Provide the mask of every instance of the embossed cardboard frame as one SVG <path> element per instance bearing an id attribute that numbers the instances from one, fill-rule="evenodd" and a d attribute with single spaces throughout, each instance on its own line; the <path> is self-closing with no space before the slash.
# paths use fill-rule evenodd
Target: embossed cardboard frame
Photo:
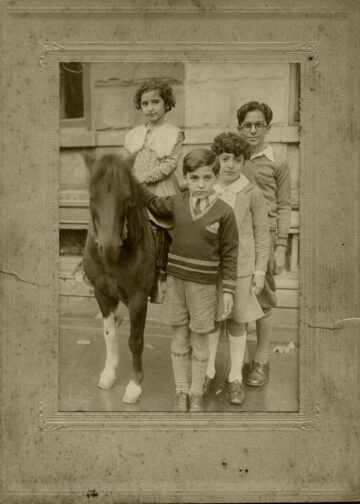
<path id="1" fill-rule="evenodd" d="M 265 63 L 299 63 L 301 67 L 301 166 L 300 170 L 301 204 L 306 209 L 301 214 L 301 247 L 300 288 L 303 294 L 300 299 L 301 320 L 309 320 L 307 299 L 311 299 L 311 287 L 309 267 L 306 260 L 309 255 L 305 245 L 309 242 L 309 205 L 306 199 L 311 181 L 311 111 L 313 107 L 312 96 L 315 85 L 316 73 L 319 62 L 319 44 L 295 44 L 283 43 L 261 44 L 257 43 L 233 44 L 193 44 L 175 43 L 165 48 L 158 44 L 118 44 L 41 42 L 39 57 L 40 69 L 49 76 L 49 95 L 51 99 L 50 123 L 53 131 L 49 148 L 49 165 L 54 176 L 53 183 L 54 193 L 49 191 L 49 198 L 54 200 L 58 185 L 57 168 L 59 161 L 59 136 L 55 134 L 59 111 L 58 92 L 58 69 L 60 61 L 103 62 L 187 62 L 223 62 L 235 64 L 254 62 Z M 57 388 L 58 378 L 57 359 L 53 359 L 58 347 L 58 330 L 54 324 L 54 338 L 49 349 L 45 376 L 51 376 L 51 386 L 48 380 L 43 382 L 44 398 L 40 412 L 40 426 L 44 429 L 72 428 L 107 429 L 140 429 L 190 429 L 194 428 L 213 429 L 313 429 L 319 427 L 318 399 L 315 394 L 318 388 L 313 385 L 318 381 L 316 361 L 316 340 L 311 337 L 311 330 L 303 323 L 300 327 L 299 350 L 300 357 L 299 412 L 278 412 L 206 413 L 185 419 L 180 415 L 164 412 L 57 412 Z M 52 235 L 53 265 L 59 265 L 58 244 Z M 58 287 L 54 286 L 54 321 L 58 315 Z M 59 222 L 58 212 L 54 206 L 53 222 Z"/>
<path id="2" fill-rule="evenodd" d="M 3 43 L 1 70 L 5 70 L 0 121 L 2 134 L 1 209 L 0 269 L 2 378 L 1 468 L 0 495 L 5 504 L 64 502 L 80 504 L 95 498 L 100 503 L 141 502 L 358 502 L 360 496 L 358 372 L 359 335 L 358 300 L 359 271 L 353 266 L 359 255 L 359 241 L 352 228 L 359 228 L 358 173 L 360 144 L 359 37 L 360 11 L 358 1 L 313 0 L 258 0 L 190 1 L 152 0 L 58 0 L 57 5 L 41 0 L 3 0 L 1 4 Z M 144 49 L 159 46 L 166 59 L 195 57 L 198 50 L 212 58 L 222 56 L 221 47 L 231 49 L 230 59 L 247 61 L 245 50 L 262 62 L 271 54 L 275 61 L 300 62 L 302 70 L 301 192 L 300 409 L 298 413 L 241 414 L 241 419 L 217 413 L 184 422 L 169 414 L 120 414 L 74 414 L 60 414 L 56 411 L 58 310 L 58 61 L 70 54 L 75 60 L 98 61 L 135 52 L 138 45 L 127 25 L 130 18 L 140 30 Z M 212 24 L 226 23 L 226 31 L 216 30 L 210 36 L 192 21 Z M 65 25 L 74 17 L 83 21 L 71 34 Z M 169 41 L 186 39 L 192 44 L 170 44 L 176 54 L 170 55 Z M 70 43 L 75 40 L 107 40 L 103 43 Z M 253 34 L 240 30 L 250 21 Z M 29 218 L 32 212 L 40 217 L 36 225 Z M 336 224 L 336 240 L 327 237 Z M 16 208 L 12 199 L 20 194 Z M 149 30 L 149 18 L 156 26 Z"/>

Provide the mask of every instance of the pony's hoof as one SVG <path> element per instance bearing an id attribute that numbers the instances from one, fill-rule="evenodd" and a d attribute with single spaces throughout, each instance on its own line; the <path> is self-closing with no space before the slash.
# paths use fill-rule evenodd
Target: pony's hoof
<path id="1" fill-rule="evenodd" d="M 101 377 L 100 378 L 97 385 L 99 389 L 107 390 L 111 388 L 114 384 L 115 383 L 115 379 L 112 379 Z"/>
<path id="2" fill-rule="evenodd" d="M 125 392 L 125 393 L 122 399 L 122 402 L 129 404 L 133 404 L 137 402 L 138 401 L 142 391 L 141 386 L 133 381 L 130 381 L 127 386 Z"/>

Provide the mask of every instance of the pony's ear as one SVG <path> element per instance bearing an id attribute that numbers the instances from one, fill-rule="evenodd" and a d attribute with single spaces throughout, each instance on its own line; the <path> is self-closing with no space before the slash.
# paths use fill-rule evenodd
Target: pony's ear
<path id="1" fill-rule="evenodd" d="M 82 152 L 82 156 L 84 160 L 86 166 L 90 173 L 96 159 L 94 152 L 89 150 L 85 150 Z"/>

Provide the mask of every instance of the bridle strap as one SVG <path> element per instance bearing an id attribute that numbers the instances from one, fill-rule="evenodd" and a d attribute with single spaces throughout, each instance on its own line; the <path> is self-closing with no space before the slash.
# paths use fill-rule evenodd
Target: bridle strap
<path id="1" fill-rule="evenodd" d="M 132 202 L 127 204 L 126 212 L 122 229 L 120 232 L 120 236 L 123 242 L 127 239 L 128 233 L 128 212 L 130 207 L 134 207 L 135 206 Z M 99 242 L 95 228 L 92 215 L 91 208 L 90 209 L 90 216 L 89 231 L 90 235 L 94 238 L 95 243 Z"/>

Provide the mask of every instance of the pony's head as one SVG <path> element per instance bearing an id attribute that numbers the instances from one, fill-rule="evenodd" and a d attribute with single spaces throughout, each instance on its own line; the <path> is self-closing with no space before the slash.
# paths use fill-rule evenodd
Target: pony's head
<path id="1" fill-rule="evenodd" d="M 131 172 L 132 161 L 121 157 L 115 154 L 105 154 L 96 160 L 90 154 L 84 154 L 84 158 L 90 173 L 89 189 L 92 232 L 100 253 L 104 260 L 115 262 L 119 257 L 123 246 L 130 247 L 141 237 L 141 222 L 140 218 L 141 206 L 141 193 Z"/>

